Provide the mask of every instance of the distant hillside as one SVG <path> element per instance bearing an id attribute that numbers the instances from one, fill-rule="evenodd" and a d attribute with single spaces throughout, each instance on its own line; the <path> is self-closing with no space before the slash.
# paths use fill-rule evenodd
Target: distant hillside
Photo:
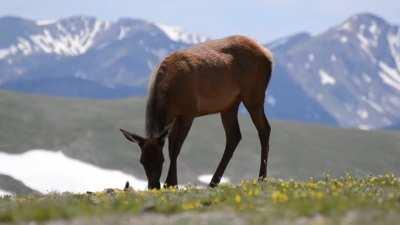
<path id="1" fill-rule="evenodd" d="M 11 193 L 16 193 L 24 195 L 30 194 L 37 193 L 36 191 L 28 187 L 20 181 L 17 180 L 9 176 L 4 175 L 0 174 L 0 189 L 7 191 L 8 191 Z"/>
<path id="2" fill-rule="evenodd" d="M 297 98 L 301 101 L 304 95 L 309 97 L 313 100 L 338 122 L 341 127 L 357 127 L 363 129 L 380 128 L 390 126 L 399 122 L 400 116 L 398 112 L 400 108 L 400 27 L 389 23 L 378 16 L 371 14 L 358 14 L 335 26 L 322 33 L 312 36 L 303 33 L 282 39 L 274 42 L 269 45 L 275 51 L 276 60 L 283 68 L 289 80 L 299 86 L 302 94 Z"/>
<path id="3" fill-rule="evenodd" d="M 124 96 L 126 86 L 138 90 L 130 92 L 131 96 L 136 95 L 139 90 L 143 96 L 149 73 L 167 53 L 204 39 L 198 38 L 183 38 L 184 32 L 176 33 L 172 38 L 173 30 L 168 33 L 164 31 L 167 27 L 141 20 L 124 18 L 114 22 L 100 20 L 92 17 L 77 16 L 53 21 L 36 21 L 15 17 L 6 17 L 0 18 L 0 32 L 7 35 L 0 37 L 0 85 L 3 89 L 14 90 L 57 96 L 70 96 L 78 91 L 79 97 L 94 98 L 105 98 L 119 96 Z M 70 87 L 72 93 L 57 91 L 57 85 L 50 82 L 55 79 L 59 79 L 59 83 Z M 96 94 L 92 94 L 93 88 L 89 86 L 76 86 L 75 83 L 68 82 L 72 79 L 85 84 L 91 82 L 99 87 Z"/>
<path id="4" fill-rule="evenodd" d="M 73 77 L 63 77 L 59 78 L 45 77 L 43 78 L 29 79 L 22 79 L 9 82 L 3 85 L 2 88 L 8 90 L 13 90 L 18 89 L 18 92 L 41 95 L 81 98 L 85 95 L 85 98 L 102 99 L 109 99 L 124 98 L 132 96 L 143 96 L 146 92 L 146 88 L 139 87 L 133 88 L 129 86 L 120 85 L 117 87 L 109 87 L 101 85 L 93 81 L 80 79 Z"/>
<path id="5" fill-rule="evenodd" d="M 387 129 L 392 130 L 400 130 L 400 122 L 399 124 L 395 124 L 391 126 L 387 127 Z"/>
<path id="6" fill-rule="evenodd" d="M 112 101 L 86 100 L 79 100 L 19 94 L 11 92 L 0 92 L 0 152 L 19 153 L 34 149 L 62 150 L 67 156 L 105 168 L 117 169 L 134 175 L 140 178 L 144 178 L 143 170 L 138 160 L 139 150 L 136 146 L 124 140 L 118 129 L 123 128 L 143 134 L 144 120 L 144 98 L 132 98 Z M 362 174 L 379 173 L 390 171 L 400 174 L 400 167 L 398 161 L 400 154 L 400 133 L 396 132 L 351 130 L 276 121 L 272 121 L 272 127 L 270 175 L 282 177 L 303 178 L 320 175 L 323 171 L 342 175 L 346 170 Z M 183 147 L 179 162 L 180 182 L 196 182 L 197 175 L 213 173 L 222 154 L 225 143 L 224 133 L 219 116 L 208 116 L 197 119 Z M 241 115 L 240 120 L 243 139 L 226 173 L 233 181 L 257 176 L 260 150 L 256 131 L 247 115 Z"/>

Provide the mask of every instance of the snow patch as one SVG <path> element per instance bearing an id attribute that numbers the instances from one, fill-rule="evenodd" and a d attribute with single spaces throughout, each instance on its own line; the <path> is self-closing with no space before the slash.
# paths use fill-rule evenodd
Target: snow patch
<path id="1" fill-rule="evenodd" d="M 309 61 L 313 62 L 315 58 L 314 54 L 310 53 L 308 56 Z"/>
<path id="2" fill-rule="evenodd" d="M 349 22 L 347 22 L 343 24 L 342 25 L 340 28 L 341 30 L 350 31 L 352 30 L 352 24 Z"/>
<path id="3" fill-rule="evenodd" d="M 17 46 L 13 45 L 12 45 L 8 48 L 4 49 L 0 49 L 0 60 L 7 58 L 8 56 L 16 54 L 18 51 L 19 50 Z"/>
<path id="4" fill-rule="evenodd" d="M 383 113 L 384 111 L 384 109 L 378 104 L 370 100 L 366 99 L 365 101 L 366 101 L 368 105 L 369 105 L 375 110 L 380 113 Z"/>
<path id="5" fill-rule="evenodd" d="M 29 42 L 29 41 L 25 40 L 27 39 L 22 38 L 18 38 L 19 43 L 18 43 L 17 47 L 22 51 L 24 55 L 30 55 L 33 51 L 32 47 Z"/>
<path id="6" fill-rule="evenodd" d="M 357 33 L 357 38 L 358 38 L 360 42 L 360 46 L 365 53 L 369 56 L 371 60 L 375 62 L 376 60 L 371 51 L 371 46 L 375 47 L 377 46 L 377 42 L 372 42 L 369 40 L 363 35 L 359 33 L 358 35 Z"/>
<path id="7" fill-rule="evenodd" d="M 365 120 L 366 118 L 367 120 L 369 115 L 367 110 L 363 109 L 359 109 L 358 111 L 357 109 L 357 113 L 360 118 Z"/>
<path id="8" fill-rule="evenodd" d="M 398 70 L 391 67 L 385 63 L 381 61 L 380 63 L 379 61 L 379 65 L 381 69 L 381 70 L 379 73 L 379 75 L 383 81 L 383 82 L 392 87 L 400 91 L 400 74 Z"/>
<path id="9" fill-rule="evenodd" d="M 370 35 L 365 36 L 366 31 L 365 30 L 366 26 L 361 24 L 360 29 L 358 34 L 357 32 L 357 37 L 360 42 L 361 47 L 374 62 L 376 62 L 376 60 L 371 51 L 371 48 L 377 48 L 379 39 L 380 31 L 377 24 L 374 21 L 369 28 L 368 30 L 370 34 Z"/>
<path id="10" fill-rule="evenodd" d="M 368 99 L 366 96 L 362 96 L 361 99 L 361 100 L 365 102 L 374 110 L 379 113 L 385 113 L 385 111 L 381 105 L 373 101 L 374 98 L 376 98 L 376 96 L 370 89 L 368 92 Z"/>
<path id="11" fill-rule="evenodd" d="M 88 51 L 93 45 L 95 39 L 99 33 L 106 30 L 110 27 L 110 23 L 97 20 L 91 25 L 85 20 L 85 27 L 79 32 L 72 32 L 76 29 L 74 25 L 67 28 L 58 22 L 56 27 L 59 32 L 52 32 L 48 29 L 44 29 L 40 32 L 27 37 L 18 37 L 15 43 L 8 48 L 4 49 L 0 49 L 0 60 L 12 55 L 14 55 L 20 52 L 25 55 L 30 55 L 34 53 L 45 53 L 49 54 L 54 53 L 59 55 L 74 56 L 82 54 Z"/>
<path id="12" fill-rule="evenodd" d="M 400 28 L 397 34 L 389 34 L 387 38 L 388 41 L 391 54 L 396 64 L 397 69 L 400 71 Z"/>
<path id="13" fill-rule="evenodd" d="M 32 40 L 44 50 L 45 52 L 50 53 L 54 52 L 58 54 L 75 55 L 83 54 L 92 46 L 94 39 L 99 31 L 100 31 L 103 24 L 104 23 L 100 21 L 96 21 L 92 29 L 90 30 L 87 29 L 83 32 L 77 35 L 75 34 L 69 34 L 62 36 L 58 38 L 52 36 L 48 30 L 44 30 L 44 35 L 36 35 L 32 37 Z"/>
<path id="14" fill-rule="evenodd" d="M 6 58 L 9 54 L 10 56 L 10 51 L 7 49 L 0 49 L 0 60 Z"/>
<path id="15" fill-rule="evenodd" d="M 336 81 L 334 77 L 329 74 L 324 70 L 320 69 L 319 71 L 319 75 L 321 80 L 321 84 L 324 85 L 335 85 L 336 83 Z"/>
<path id="16" fill-rule="evenodd" d="M 207 41 L 209 39 L 206 37 L 201 35 L 185 32 L 182 28 L 175 26 L 171 26 L 163 24 L 155 24 L 164 32 L 165 32 L 168 37 L 172 40 L 189 44 L 195 44 Z"/>
<path id="17" fill-rule="evenodd" d="M 118 37 L 118 40 L 121 40 L 125 38 L 127 34 L 131 29 L 130 27 L 126 27 L 122 26 Z"/>
<path id="18" fill-rule="evenodd" d="M 211 174 L 206 174 L 198 176 L 198 180 L 203 183 L 208 184 L 209 184 L 211 180 L 213 175 Z M 229 183 L 230 181 L 230 179 L 226 177 L 222 177 L 220 183 Z"/>
<path id="19" fill-rule="evenodd" d="M 20 154 L 9 154 L 0 152 L 0 174 L 5 174 L 19 180 L 29 187 L 40 192 L 45 193 L 54 191 L 59 192 L 76 192 L 80 193 L 88 191 L 101 191 L 107 188 L 121 188 L 127 180 L 129 181 L 133 188 L 143 190 L 147 187 L 147 182 L 136 178 L 135 177 L 117 170 L 111 170 L 100 168 L 91 164 L 71 158 L 65 155 L 60 151 L 56 152 L 44 150 L 33 150 Z"/>
<path id="20" fill-rule="evenodd" d="M 357 127 L 360 129 L 363 130 L 371 130 L 371 126 L 363 124 L 361 124 Z"/>
<path id="21" fill-rule="evenodd" d="M 335 54 L 331 54 L 331 60 L 332 62 L 336 62 L 337 60 L 336 55 Z"/>
<path id="22" fill-rule="evenodd" d="M 348 42 L 348 38 L 346 36 L 342 36 L 340 39 L 340 42 L 343 43 L 347 43 Z"/>
<path id="23" fill-rule="evenodd" d="M 0 197 L 13 195 L 13 193 L 0 189 Z"/>
<path id="24" fill-rule="evenodd" d="M 36 20 L 36 25 L 41 26 L 45 26 L 53 24 L 57 22 L 57 20 L 38 20 L 37 22 Z"/>
<path id="25" fill-rule="evenodd" d="M 374 35 L 379 35 L 380 33 L 379 27 L 378 27 L 377 23 L 373 21 L 370 27 L 369 28 L 369 32 Z"/>

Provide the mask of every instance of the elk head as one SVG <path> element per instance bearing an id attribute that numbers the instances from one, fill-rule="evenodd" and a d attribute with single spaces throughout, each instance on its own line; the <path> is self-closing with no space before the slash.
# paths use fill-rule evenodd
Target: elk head
<path id="1" fill-rule="evenodd" d="M 169 131 L 169 127 L 167 127 L 161 134 L 156 137 L 145 138 L 122 129 L 120 129 L 126 139 L 139 145 L 141 151 L 140 162 L 144 168 L 148 181 L 148 189 L 160 189 L 160 180 L 164 159 L 162 150 L 165 142 L 165 139 Z"/>

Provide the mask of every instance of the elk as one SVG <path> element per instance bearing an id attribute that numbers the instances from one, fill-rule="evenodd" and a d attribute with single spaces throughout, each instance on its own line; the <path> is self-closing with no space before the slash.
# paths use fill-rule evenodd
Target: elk
<path id="1" fill-rule="evenodd" d="M 186 137 L 191 127 L 194 118 L 219 112 L 226 135 L 226 146 L 222 157 L 209 185 L 211 187 L 217 186 L 241 138 L 241 134 L 238 121 L 238 110 L 241 102 L 248 111 L 257 130 L 261 146 L 261 159 L 259 173 L 259 180 L 266 179 L 269 148 L 269 141 L 271 128 L 264 111 L 265 93 L 271 77 L 273 62 L 272 53 L 254 40 L 244 36 L 236 35 L 195 45 L 189 48 L 172 53 L 165 58 L 154 72 L 150 80 L 149 93 L 146 109 L 146 118 L 145 123 L 146 133 L 145 137 L 120 129 L 124 136 L 130 141 L 138 144 L 141 150 L 140 162 L 144 167 L 148 182 L 148 189 L 160 189 L 160 180 L 164 158 L 162 150 L 167 136 L 170 162 L 168 174 L 165 183 L 166 187 L 178 185 L 177 172 L 177 158 Z"/>

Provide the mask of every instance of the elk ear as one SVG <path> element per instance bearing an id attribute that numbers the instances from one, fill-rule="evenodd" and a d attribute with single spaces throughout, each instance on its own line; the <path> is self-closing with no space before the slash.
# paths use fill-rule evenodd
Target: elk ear
<path id="1" fill-rule="evenodd" d="M 127 139 L 132 142 L 137 143 L 140 145 L 144 143 L 145 139 L 142 137 L 138 135 L 134 134 L 122 129 L 119 130 L 122 132 L 126 139 Z"/>
<path id="2" fill-rule="evenodd" d="M 159 136 L 158 139 L 162 141 L 164 141 L 164 140 L 169 133 L 174 123 L 175 122 L 171 122 L 170 124 L 166 126 Z"/>

